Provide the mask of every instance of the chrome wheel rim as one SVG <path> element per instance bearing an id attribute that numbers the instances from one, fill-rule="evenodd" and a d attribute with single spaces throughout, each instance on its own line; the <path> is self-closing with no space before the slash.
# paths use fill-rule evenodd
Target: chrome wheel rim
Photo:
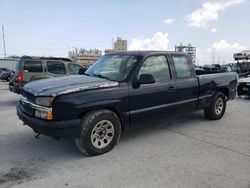
<path id="1" fill-rule="evenodd" d="M 220 115 L 222 113 L 224 106 L 223 99 L 221 98 L 217 98 L 216 102 L 215 103 L 215 111 L 216 115 Z"/>
<path id="2" fill-rule="evenodd" d="M 108 120 L 103 120 L 99 122 L 98 122 L 94 127 L 91 133 L 91 142 L 94 147 L 98 149 L 102 149 L 106 147 L 110 144 L 113 139 L 114 135 L 114 125 Z"/>

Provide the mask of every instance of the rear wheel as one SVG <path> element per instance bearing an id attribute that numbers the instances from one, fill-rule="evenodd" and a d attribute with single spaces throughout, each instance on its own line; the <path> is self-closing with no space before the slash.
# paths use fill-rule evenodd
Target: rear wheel
<path id="1" fill-rule="evenodd" d="M 212 120 L 217 120 L 222 118 L 225 112 L 226 108 L 226 99 L 225 95 L 221 92 L 217 92 L 214 97 L 212 102 L 210 106 L 204 109 L 205 116 L 209 119 Z"/>
<path id="2" fill-rule="evenodd" d="M 113 148 L 117 143 L 119 140 L 121 132 L 121 125 L 120 120 L 115 113 L 109 110 L 97 110 L 99 111 L 94 111 L 89 113 L 83 117 L 82 124 L 81 133 L 80 138 L 75 139 L 75 144 L 78 149 L 78 150 L 87 155 L 99 155 L 107 152 L 113 149 Z"/>

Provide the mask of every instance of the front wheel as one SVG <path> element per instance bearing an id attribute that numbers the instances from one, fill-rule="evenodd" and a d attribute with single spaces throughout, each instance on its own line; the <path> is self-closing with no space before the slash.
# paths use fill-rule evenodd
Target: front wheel
<path id="1" fill-rule="evenodd" d="M 226 108 L 226 99 L 225 95 L 221 92 L 217 92 L 214 97 L 212 102 L 210 106 L 204 109 L 205 116 L 209 119 L 212 120 L 217 120 L 222 118 L 225 112 Z"/>
<path id="2" fill-rule="evenodd" d="M 113 148 L 117 143 L 119 140 L 121 132 L 121 125 L 120 120 L 117 115 L 113 112 L 109 110 L 98 110 L 89 113 L 84 116 L 82 122 L 81 133 L 80 138 L 76 138 L 75 140 L 75 144 L 78 149 L 78 150 L 87 155 L 99 155 L 107 152 L 113 149 Z"/>

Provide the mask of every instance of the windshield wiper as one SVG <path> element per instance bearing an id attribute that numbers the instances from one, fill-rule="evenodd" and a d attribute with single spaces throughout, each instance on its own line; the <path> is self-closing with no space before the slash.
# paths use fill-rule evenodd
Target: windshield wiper
<path id="1" fill-rule="evenodd" d="M 109 78 L 109 77 L 99 74 L 93 74 L 93 76 L 98 77 L 104 79 L 105 79 L 109 80 L 114 81 Z"/>

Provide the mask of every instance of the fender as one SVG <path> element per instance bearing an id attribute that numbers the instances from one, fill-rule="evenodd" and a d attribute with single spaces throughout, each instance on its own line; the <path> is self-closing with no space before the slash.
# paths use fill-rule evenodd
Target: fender
<path id="1" fill-rule="evenodd" d="M 122 129 L 126 131 L 130 129 L 130 120 L 128 104 L 127 106 L 124 106 L 124 101 L 120 100 L 101 100 L 103 101 L 98 101 L 87 103 L 81 104 L 76 106 L 77 111 L 81 112 L 79 115 L 79 117 L 81 117 L 88 112 L 93 110 L 102 109 L 108 109 L 116 113 L 118 117 L 119 117 L 121 121 Z"/>

